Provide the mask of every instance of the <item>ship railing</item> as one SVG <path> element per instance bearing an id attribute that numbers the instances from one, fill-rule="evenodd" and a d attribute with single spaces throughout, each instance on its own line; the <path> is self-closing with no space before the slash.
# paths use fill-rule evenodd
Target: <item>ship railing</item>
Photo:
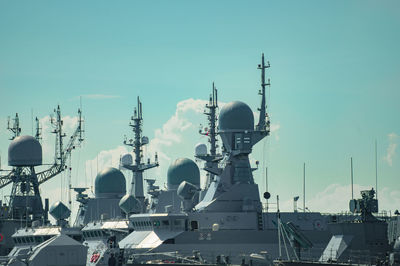
<path id="1" fill-rule="evenodd" d="M 350 262 L 355 265 L 360 264 L 370 264 L 375 265 L 383 262 L 387 260 L 386 253 L 384 252 L 371 255 L 369 250 L 351 250 L 342 256 L 344 257 L 337 260 L 336 259 L 338 256 L 336 249 L 327 250 L 324 248 L 313 248 L 309 249 L 300 249 L 300 261 L 319 262 L 328 262 L 348 263 Z M 289 260 L 295 260 L 296 257 L 292 248 L 289 252 Z M 283 251 L 282 255 L 282 259 L 288 259 L 285 253 Z"/>
<path id="2" fill-rule="evenodd" d="M 330 213 L 324 212 L 318 212 L 323 216 L 330 216 L 334 219 L 331 221 L 335 221 L 334 217 L 338 217 L 337 221 L 353 221 L 356 217 L 360 217 L 360 214 L 349 212 L 351 211 L 343 211 L 341 212 L 334 212 Z M 391 219 L 392 215 L 391 211 L 387 211 L 383 210 L 381 212 L 377 213 L 373 213 L 374 217 L 378 219 L 378 220 L 387 221 Z M 277 204 L 274 202 L 270 202 L 266 203 L 262 203 L 262 209 L 264 213 L 267 212 L 274 213 L 272 212 L 277 212 Z M 315 212 L 311 210 L 307 208 L 306 208 L 306 213 Z M 299 208 L 297 211 L 299 213 L 303 213 L 303 210 Z M 280 212 L 294 212 L 292 211 L 280 210 L 282 211 Z M 319 211 L 314 211 L 317 212 Z"/>
<path id="3" fill-rule="evenodd" d="M 176 252 L 162 252 L 144 253 L 130 254 L 128 259 L 128 263 L 147 263 L 150 261 L 154 261 L 159 260 L 168 261 L 171 263 L 180 262 L 184 262 L 192 264 L 200 264 L 204 262 L 200 254 L 199 255 L 198 259 L 193 258 L 195 257 L 190 257 L 181 255 L 178 251 L 174 251 Z"/>

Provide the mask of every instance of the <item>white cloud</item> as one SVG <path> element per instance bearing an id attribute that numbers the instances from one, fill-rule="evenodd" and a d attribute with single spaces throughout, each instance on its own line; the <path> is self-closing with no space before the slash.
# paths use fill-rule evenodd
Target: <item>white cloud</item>
<path id="1" fill-rule="evenodd" d="M 387 148 L 387 151 L 385 157 L 384 155 L 384 160 L 389 164 L 387 165 L 392 166 L 393 162 L 393 158 L 395 155 L 396 154 L 397 142 L 399 136 L 398 135 L 394 133 L 390 133 L 389 135 L 388 133 L 389 144 Z"/>
<path id="2" fill-rule="evenodd" d="M 100 151 L 96 157 L 90 160 L 87 160 L 85 165 L 86 173 L 85 172 L 86 177 L 89 177 L 94 183 L 95 175 L 102 170 L 107 167 L 111 167 L 118 168 L 119 166 L 120 157 L 123 155 L 128 153 L 127 147 L 123 146 L 118 146 L 117 148 L 113 149 Z"/>
<path id="3" fill-rule="evenodd" d="M 55 156 L 55 143 L 56 135 L 51 132 L 55 129 L 54 128 L 50 121 L 52 117 L 46 116 L 38 120 L 42 129 L 42 139 L 43 161 L 45 163 L 53 163 Z M 63 125 L 63 131 L 67 137 L 63 138 L 64 144 L 63 146 L 66 147 L 70 137 L 73 133 L 76 128 L 78 120 L 78 117 L 66 116 L 62 117 Z"/>
<path id="4" fill-rule="evenodd" d="M 279 131 L 281 127 L 279 123 L 271 123 L 270 127 L 271 135 L 272 136 L 274 136 L 275 140 L 278 141 L 279 141 L 280 137 L 279 135 Z"/>
<path id="5" fill-rule="evenodd" d="M 346 211 L 349 211 L 349 201 L 351 198 L 351 185 L 330 184 L 324 189 L 312 196 L 306 197 L 306 205 L 309 210 L 327 213 L 334 213 Z M 400 190 L 385 187 L 378 190 L 379 210 L 393 211 L 399 208 L 398 203 L 400 200 Z M 353 189 L 355 199 L 361 198 L 360 191 L 365 190 L 370 190 L 372 187 L 354 184 Z M 289 200 L 282 203 L 281 205 L 283 210 L 289 211 L 293 210 L 293 201 Z M 302 195 L 299 195 L 298 207 L 302 208 Z"/>
<path id="6" fill-rule="evenodd" d="M 152 179 L 156 177 L 163 184 L 166 180 L 166 174 L 169 166 L 174 159 L 182 157 L 187 157 L 193 159 L 194 147 L 199 141 L 200 135 L 197 135 L 198 128 L 201 123 L 205 121 L 205 116 L 203 115 L 204 107 L 207 102 L 203 100 L 187 99 L 178 103 L 174 115 L 160 128 L 155 130 L 155 136 L 145 148 L 145 157 L 155 158 L 154 157 L 155 152 L 157 152 L 160 165 L 153 173 Z"/>

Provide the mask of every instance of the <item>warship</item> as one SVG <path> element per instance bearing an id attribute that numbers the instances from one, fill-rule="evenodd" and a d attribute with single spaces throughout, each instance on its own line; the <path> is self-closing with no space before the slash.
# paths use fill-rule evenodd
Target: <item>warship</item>
<path id="1" fill-rule="evenodd" d="M 55 161 L 48 169 L 37 171 L 38 168 L 43 169 L 42 163 L 41 130 L 39 121 L 36 117 L 36 132 L 35 137 L 26 135 L 21 136 L 21 130 L 17 113 L 12 126 L 9 119 L 7 128 L 12 132 L 11 142 L 8 149 L 8 164 L 13 168 L 10 170 L 1 170 L 0 179 L 0 190 L 8 185 L 12 185 L 11 193 L 8 202 L 1 202 L 0 217 L 0 256 L 5 256 L 12 250 L 14 243 L 11 237 L 15 230 L 19 228 L 23 225 L 28 227 L 48 224 L 49 200 L 45 199 L 44 207 L 40 193 L 39 186 L 64 171 L 68 170 L 67 163 L 70 158 L 72 152 L 83 140 L 83 123 L 81 110 L 78 110 L 78 123 L 66 146 L 63 145 L 66 135 L 63 131 L 63 122 L 61 118 L 61 114 L 60 105 L 54 110 L 55 118 L 51 116 L 51 123 L 53 127 L 52 133 L 56 134 L 55 151 Z"/>
<path id="2" fill-rule="evenodd" d="M 45 171 L 47 179 L 36 173 L 34 167 L 41 164 L 41 148 L 37 138 L 25 137 L 24 141 L 18 140 L 19 126 L 12 127 L 17 144 L 11 144 L 9 151 L 9 164 L 15 168 L 0 179 L 5 185 L 13 183 L 12 197 L 24 196 L 23 200 L 2 207 L 2 241 L 6 231 L 9 244 L 0 246 L 8 256 L 0 258 L 0 263 L 6 265 L 108 265 L 110 261 L 116 265 L 168 264 L 175 263 L 183 265 L 252 264 L 273 265 L 275 259 L 279 258 L 282 264 L 282 246 L 285 247 L 288 262 L 317 261 L 321 264 L 348 259 L 350 254 L 363 249 L 359 234 L 347 235 L 343 224 L 350 226 L 371 223 L 378 233 L 371 238 L 379 238 L 379 257 L 383 251 L 388 252 L 393 266 L 399 261 L 400 219 L 395 217 L 390 220 L 374 220 L 370 214 L 375 211 L 373 195 L 364 192 L 362 201 L 352 201 L 352 214 L 341 215 L 302 211 L 279 212 L 279 196 L 277 213 L 262 205 L 259 189 L 253 178 L 253 172 L 259 168 L 250 164 L 249 157 L 255 145 L 270 134 L 270 122 L 265 99 L 266 89 L 270 84 L 265 72 L 271 66 L 263 60 L 258 67 L 261 71 L 261 79 L 259 119 L 255 126 L 253 111 L 247 104 L 239 101 L 229 103 L 222 107 L 219 113 L 217 90 L 213 84 L 212 93 L 205 107 L 209 128 L 199 130 L 200 134 L 208 136 L 210 149 L 204 144 L 198 144 L 195 148 L 195 158 L 204 161 L 203 169 L 207 172 L 205 189 L 200 188 L 200 170 L 196 163 L 188 158 L 178 158 L 168 168 L 166 190 L 154 185 L 155 179 L 143 179 L 143 172 L 158 166 L 157 154 L 154 162 L 144 163 L 142 147 L 149 143 L 149 139 L 142 135 L 142 104 L 139 99 L 130 125 L 133 129 L 134 139 L 125 139 L 124 144 L 133 148 L 134 160 L 131 154 L 122 155 L 119 168 L 105 168 L 96 175 L 94 198 L 85 193 L 86 188 L 74 188 L 79 208 L 75 222 L 70 226 L 66 219 L 70 216 L 69 208 L 57 201 L 50 209 L 50 213 L 57 221 L 57 225 L 50 225 L 47 216 L 49 206 L 47 198 L 43 209 L 38 189 L 38 185 L 66 169 L 66 161 L 77 141 L 82 141 L 82 121 L 80 115 L 78 126 L 65 149 L 62 143 L 63 136 L 61 116 L 58 111 L 56 126 L 56 161 L 49 171 Z M 132 171 L 132 183 L 127 193 L 125 177 L 121 169 Z M 36 147 L 33 153 L 27 155 L 28 161 L 20 154 L 29 147 Z M 144 181 L 147 181 L 147 198 L 144 192 Z M 271 195 L 266 190 L 263 197 L 268 200 Z M 369 215 L 362 211 L 368 205 Z M 21 224 L 21 219 L 25 227 L 15 231 Z M 292 248 L 287 250 L 285 238 Z M 217 146 L 217 141 L 222 141 L 221 149 Z M 14 219 L 14 213 L 19 214 L 18 219 Z M 21 203 L 30 202 L 30 207 Z M 386 234 L 389 226 L 389 240 Z"/>
<path id="3" fill-rule="evenodd" d="M 180 213 L 182 201 L 177 194 L 178 185 L 182 182 L 190 182 L 200 187 L 200 172 L 196 163 L 188 158 L 178 158 L 168 167 L 167 189 L 159 189 L 159 187 L 154 185 L 156 179 L 143 179 L 143 173 L 148 170 L 159 166 L 157 152 L 153 163 L 148 159 L 146 163 L 142 161 L 144 156 L 142 147 L 150 142 L 148 137 L 142 135 L 143 114 L 141 101 L 138 96 L 137 102 L 137 106 L 131 119 L 130 125 L 133 130 L 133 139 L 125 139 L 123 143 L 133 148 L 133 152 L 135 156 L 135 161 L 130 153 L 121 156 L 120 163 L 120 168 L 132 171 L 132 179 L 129 192 L 125 195 L 125 180 L 122 173 L 116 169 L 106 177 L 101 173 L 96 177 L 95 184 L 96 197 L 110 197 L 111 193 L 117 193 L 114 199 L 118 199 L 117 206 L 113 205 L 111 209 L 121 211 L 122 215 L 112 217 L 103 215 L 100 219 L 91 219 L 82 229 L 84 240 L 83 244 L 88 247 L 88 252 L 86 260 L 86 265 L 108 265 L 108 260 L 112 257 L 121 264 L 123 260 L 123 254 L 120 250 L 118 243 L 134 230 L 134 226 L 149 227 L 150 223 L 142 223 L 134 224 L 127 218 L 133 214 L 177 213 Z M 147 192 L 150 197 L 149 199 L 145 197 L 144 188 L 144 181 L 147 181 Z M 110 204 L 102 204 L 104 209 L 110 208 Z M 87 204 L 82 204 L 82 209 L 87 209 Z"/>
<path id="4" fill-rule="evenodd" d="M 288 252 L 286 260 L 282 259 L 275 261 L 275 265 L 291 265 L 295 266 L 306 265 L 355 265 L 389 265 L 389 259 L 388 253 L 391 249 L 388 237 L 388 222 L 380 217 L 376 217 L 372 214 L 378 212 L 378 200 L 374 198 L 375 194 L 374 188 L 370 190 L 361 191 L 362 199 L 352 199 L 349 204 L 351 212 L 361 214 L 358 218 L 353 220 L 330 223 L 327 225 L 332 235 L 332 237 L 322 253 L 319 259 L 314 261 L 301 259 L 300 249 L 294 253 L 294 258 L 290 256 Z M 400 261 L 395 261 L 393 252 L 392 266 Z M 282 231 L 286 233 L 288 228 L 281 226 Z M 290 238 L 288 240 L 293 248 Z M 281 238 L 285 238 L 284 233 Z"/>
<path id="5" fill-rule="evenodd" d="M 272 265 L 272 260 L 281 257 L 281 234 L 282 228 L 293 249 L 293 255 L 300 259 L 316 260 L 327 257 L 328 251 L 343 252 L 340 259 L 345 260 L 348 252 L 361 252 L 367 250 L 375 256 L 384 257 L 383 251 L 391 250 L 386 237 L 387 220 L 374 220 L 372 236 L 367 240 L 380 247 L 369 251 L 356 234 L 351 245 L 344 252 L 343 245 L 349 239 L 340 238 L 342 242 L 337 240 L 338 234 L 343 233 L 338 230 L 344 224 L 362 224 L 369 227 L 363 219 L 374 216 L 364 214 L 378 211 L 377 207 L 365 211 L 364 204 L 376 203 L 372 196 L 363 191 L 363 200 L 351 202 L 358 208 L 351 208 L 351 213 L 344 215 L 329 214 L 325 215 L 314 212 L 282 212 L 272 213 L 263 208 L 258 187 L 251 173 L 259 168 L 250 166 L 249 155 L 256 144 L 270 134 L 270 120 L 266 111 L 265 90 L 270 84 L 269 79 L 266 83 L 265 71 L 270 65 L 265 63 L 263 54 L 261 63 L 258 67 L 261 71 L 261 105 L 259 109 L 259 121 L 255 126 L 253 112 L 249 106 L 242 102 L 237 101 L 226 104 L 219 113 L 217 130 L 213 134 L 218 134 L 222 142 L 222 155 L 211 152 L 215 147 L 213 141 L 209 153 L 200 145 L 196 146 L 195 157 L 205 161 L 204 170 L 209 173 L 208 184 L 204 191 L 189 182 L 181 182 L 176 192 L 182 200 L 181 213 L 173 213 L 131 214 L 129 218 L 134 231 L 118 243 L 124 257 L 123 261 L 128 265 L 134 265 L 146 263 L 137 259 L 152 253 L 156 259 L 158 254 L 175 253 L 187 258 L 195 251 L 199 252 L 204 260 L 214 264 L 216 257 L 225 256 L 231 264 L 241 264 L 246 257 L 253 263 L 257 262 L 266 265 Z M 207 108 L 217 106 L 215 89 Z M 209 118 L 211 131 L 216 129 L 216 118 Z M 266 191 L 263 196 L 268 199 L 271 194 Z M 324 261 L 340 260 L 338 258 L 328 258 Z M 205 112 L 210 116 L 213 112 Z M 366 234 L 372 234 L 369 229 Z"/>
<path id="6" fill-rule="evenodd" d="M 222 155 L 215 154 L 215 143 L 211 142 L 210 154 L 200 145 L 196 147 L 195 157 L 202 159 L 206 162 L 203 169 L 209 173 L 208 187 L 199 196 L 200 188 L 189 182 L 182 182 L 177 189 L 177 194 L 183 200 L 180 214 L 171 212 L 148 214 L 132 214 L 129 218 L 134 231 L 118 243 L 128 264 L 133 263 L 137 254 L 153 252 L 157 253 L 170 252 L 177 252 L 184 256 L 190 256 L 194 250 L 198 250 L 207 261 L 214 261 L 217 255 L 226 255 L 232 263 L 240 263 L 243 257 L 256 253 L 268 253 L 265 257 L 265 263 L 270 263 L 269 259 L 278 257 L 278 240 L 276 232 L 276 214 L 264 212 L 260 197 L 258 186 L 254 181 L 252 172 L 258 169 L 250 165 L 249 156 L 254 145 L 270 134 L 270 122 L 266 107 L 265 92 L 270 83 L 265 77 L 265 71 L 270 65 L 265 63 L 263 54 L 261 63 L 258 67 L 261 71 L 261 88 L 259 93 L 261 97 L 261 105 L 259 109 L 259 121 L 255 126 L 253 112 L 247 104 L 239 101 L 228 103 L 220 110 L 218 118 L 218 125 L 213 109 L 218 103 L 215 89 L 208 105 L 208 112 L 211 132 L 222 140 Z M 313 247 L 309 247 L 309 254 L 316 257 L 320 255 L 320 251 L 328 242 L 331 236 L 325 225 L 332 217 L 310 212 L 281 213 L 282 219 L 293 222 L 298 230 L 303 232 L 313 243 Z M 267 198 L 270 193 L 265 193 Z M 197 202 L 197 197 L 202 200 Z"/>

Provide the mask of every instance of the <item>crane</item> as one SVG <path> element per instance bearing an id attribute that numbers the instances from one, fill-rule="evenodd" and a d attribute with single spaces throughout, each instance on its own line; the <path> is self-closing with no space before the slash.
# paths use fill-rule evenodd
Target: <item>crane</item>
<path id="1" fill-rule="evenodd" d="M 37 219 L 43 218 L 43 207 L 41 201 L 39 189 L 39 185 L 47 181 L 67 169 L 66 160 L 71 154 L 72 150 L 84 140 L 83 135 L 84 131 L 83 126 L 82 114 L 80 108 L 78 111 L 78 121 L 77 126 L 65 147 L 63 145 L 63 139 L 67 135 L 62 131 L 63 123 L 60 107 L 59 105 L 54 111 L 56 116 L 55 118 L 51 117 L 51 123 L 55 129 L 51 132 L 56 134 L 55 158 L 54 163 L 46 170 L 36 173 L 33 166 L 19 166 L 15 167 L 7 174 L 0 177 L 0 189 L 12 183 L 13 185 L 10 198 L 10 216 L 14 218 L 28 216 L 28 212 L 34 216 Z M 12 128 L 8 127 L 14 134 L 13 139 L 20 134 L 19 121 L 14 119 L 14 121 L 18 121 Z M 23 209 L 22 211 L 17 209 Z"/>

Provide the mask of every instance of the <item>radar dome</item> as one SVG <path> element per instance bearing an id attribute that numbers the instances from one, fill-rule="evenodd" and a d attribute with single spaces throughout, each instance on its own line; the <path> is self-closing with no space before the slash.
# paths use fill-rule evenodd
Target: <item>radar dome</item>
<path id="1" fill-rule="evenodd" d="M 11 166 L 36 166 L 42 164 L 42 149 L 41 145 L 38 140 L 31 136 L 18 136 L 13 140 L 9 146 L 8 151 L 8 164 Z"/>
<path id="2" fill-rule="evenodd" d="M 128 153 L 128 154 L 123 155 L 121 158 L 121 162 L 122 166 L 129 166 L 133 164 L 133 160 L 132 155 Z"/>
<path id="3" fill-rule="evenodd" d="M 200 173 L 197 164 L 193 161 L 187 158 L 181 158 L 176 160 L 169 166 L 167 176 L 167 183 L 168 189 L 176 189 L 184 180 L 196 186 L 200 186 Z"/>
<path id="4" fill-rule="evenodd" d="M 246 104 L 242 102 L 238 101 L 234 101 L 227 104 L 221 109 L 219 116 L 219 131 L 230 130 L 254 130 L 254 116 L 252 111 L 250 107 Z"/>
<path id="5" fill-rule="evenodd" d="M 70 215 L 71 211 L 60 201 L 56 201 L 50 208 L 50 214 L 57 220 L 62 220 L 67 219 Z"/>
<path id="6" fill-rule="evenodd" d="M 95 182 L 95 194 L 96 198 L 98 197 L 109 198 L 118 197 L 122 197 L 126 192 L 126 181 L 124 176 L 122 172 L 117 169 L 112 167 L 108 167 L 99 172 L 96 177 Z"/>
<path id="7" fill-rule="evenodd" d="M 205 144 L 201 143 L 200 143 L 195 146 L 195 155 L 198 156 L 203 156 L 207 155 L 207 146 Z"/>

